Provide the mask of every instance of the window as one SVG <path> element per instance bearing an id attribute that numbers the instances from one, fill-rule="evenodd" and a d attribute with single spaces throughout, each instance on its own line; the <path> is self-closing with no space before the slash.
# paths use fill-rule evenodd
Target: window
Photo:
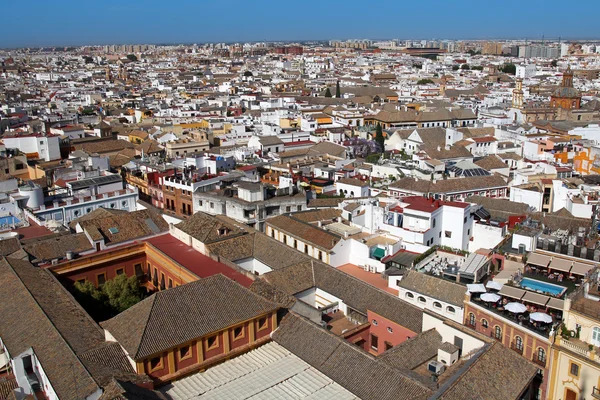
<path id="1" fill-rule="evenodd" d="M 170 278 L 168 278 L 168 288 L 173 288 L 173 280 Z"/>
<path id="2" fill-rule="evenodd" d="M 445 231 L 445 238 L 451 238 L 452 234 L 452 232 L 450 231 Z"/>
<path id="3" fill-rule="evenodd" d="M 385 349 L 386 351 L 392 349 L 393 347 L 393 345 L 389 342 L 386 341 L 385 344 Z"/>
<path id="4" fill-rule="evenodd" d="M 323 252 L 321 251 L 319 251 L 318 257 L 319 261 L 322 261 L 323 259 Z"/>
<path id="5" fill-rule="evenodd" d="M 376 326 L 378 325 L 378 321 L 374 319 L 373 318 L 372 323 L 375 327 Z"/>
<path id="6" fill-rule="evenodd" d="M 218 347 L 219 345 L 218 341 L 218 337 L 219 336 L 215 335 L 208 338 L 207 338 L 206 342 L 206 346 L 207 350 L 210 350 Z"/>
<path id="7" fill-rule="evenodd" d="M 275 238 L 275 230 L 271 229 L 271 237 L 274 238 Z"/>
<path id="8" fill-rule="evenodd" d="M 475 315 L 473 313 L 469 313 L 469 322 L 468 320 L 469 325 L 474 326 L 475 326 Z"/>
<path id="9" fill-rule="evenodd" d="M 163 364 L 162 361 L 162 357 L 155 357 L 150 360 L 150 372 L 162 368 Z"/>
<path id="10" fill-rule="evenodd" d="M 268 327 L 267 318 L 268 317 L 263 317 L 258 320 L 258 331 L 265 329 Z"/>
<path id="11" fill-rule="evenodd" d="M 75 210 L 74 213 L 74 214 L 76 217 L 80 215 L 80 211 L 79 210 Z"/>
<path id="12" fill-rule="evenodd" d="M 393 333 L 393 329 L 391 327 L 387 327 L 387 331 L 390 333 Z"/>
<path id="13" fill-rule="evenodd" d="M 142 268 L 142 264 L 140 263 L 134 265 L 134 268 L 136 276 L 139 277 L 143 275 L 144 274 Z"/>
<path id="14" fill-rule="evenodd" d="M 309 246 L 307 245 L 305 245 L 304 250 L 304 251 L 307 255 L 309 252 Z"/>
<path id="15" fill-rule="evenodd" d="M 467 235 L 470 236 L 470 229 L 467 230 Z"/>
<path id="16" fill-rule="evenodd" d="M 410 293 L 412 292 L 407 292 L 405 295 L 406 298 L 410 299 L 414 299 L 414 294 Z"/>
<path id="17" fill-rule="evenodd" d="M 371 335 L 371 348 L 374 350 L 378 350 L 378 337 L 372 334 Z"/>
<path id="18" fill-rule="evenodd" d="M 543 363 L 545 363 L 546 362 L 546 358 L 545 351 L 543 348 L 538 348 L 537 355 L 537 360 Z"/>
<path id="19" fill-rule="evenodd" d="M 520 336 L 516 336 L 515 341 L 515 346 L 516 350 L 521 351 L 522 353 L 523 349 L 523 341 L 521 337 Z"/>
<path id="20" fill-rule="evenodd" d="M 598 327 L 594 327 L 592 331 L 592 344 L 596 346 L 600 346 L 600 328 Z"/>
<path id="21" fill-rule="evenodd" d="M 283 237 L 283 243 L 286 244 L 287 244 L 287 235 L 284 234 Z"/>
<path id="22" fill-rule="evenodd" d="M 433 305 L 433 307 L 437 309 L 441 309 L 442 307 L 441 303 L 437 302 L 434 302 Z"/>
<path id="23" fill-rule="evenodd" d="M 569 374 L 573 376 L 574 377 L 578 377 L 579 375 L 579 368 L 580 368 L 578 364 L 571 362 L 570 365 L 569 370 Z"/>
<path id="24" fill-rule="evenodd" d="M 124 274 L 124 268 L 120 268 L 116 270 L 116 275 L 120 275 Z"/>
<path id="25" fill-rule="evenodd" d="M 76 282 L 80 284 L 85 284 L 86 280 L 85 278 L 81 278 L 83 279 L 78 279 Z"/>
<path id="26" fill-rule="evenodd" d="M 436 219 L 433 219 L 432 226 L 434 229 L 436 226 Z"/>
<path id="27" fill-rule="evenodd" d="M 495 326 L 494 335 L 494 337 L 498 340 L 502 340 L 502 330 L 499 326 Z"/>
<path id="28" fill-rule="evenodd" d="M 87 208 L 86 209 L 86 213 L 89 213 L 93 210 L 91 209 L 93 208 L 89 207 Z"/>
<path id="29" fill-rule="evenodd" d="M 455 312 L 455 311 L 454 307 L 450 306 L 449 305 L 446 309 L 447 312 L 451 314 L 454 314 Z"/>
<path id="30" fill-rule="evenodd" d="M 105 273 L 102 273 L 97 275 L 97 280 L 98 286 L 102 285 L 106 282 L 106 278 Z"/>
<path id="31" fill-rule="evenodd" d="M 419 296 L 418 298 L 418 302 L 422 303 L 426 303 L 426 299 L 422 296 Z"/>
<path id="32" fill-rule="evenodd" d="M 237 340 L 242 338 L 245 336 L 244 333 L 244 328 L 243 326 L 239 326 L 239 327 L 234 328 L 233 335 L 233 340 Z"/>
<path id="33" fill-rule="evenodd" d="M 179 350 L 179 359 L 182 360 L 189 358 L 192 356 L 191 346 L 188 345 L 188 346 L 181 347 Z"/>
<path id="34" fill-rule="evenodd" d="M 488 328 L 488 321 L 486 319 L 482 319 L 481 323 L 483 328 Z"/>

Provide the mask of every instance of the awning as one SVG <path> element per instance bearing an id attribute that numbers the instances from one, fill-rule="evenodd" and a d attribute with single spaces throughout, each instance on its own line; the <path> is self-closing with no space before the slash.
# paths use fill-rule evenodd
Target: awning
<path id="1" fill-rule="evenodd" d="M 574 262 L 571 270 L 571 274 L 581 275 L 581 276 L 585 275 L 588 271 L 592 269 L 593 267 L 592 265 L 580 263 L 578 262 Z"/>
<path id="2" fill-rule="evenodd" d="M 557 258 L 553 258 L 550 264 L 549 268 L 553 270 L 561 271 L 566 272 L 568 273 L 571 269 L 573 262 L 565 259 Z"/>
<path id="3" fill-rule="evenodd" d="M 545 306 L 549 299 L 549 297 L 536 293 L 531 292 L 527 292 L 523 298 L 520 300 L 524 301 L 542 306 Z"/>
<path id="4" fill-rule="evenodd" d="M 486 284 L 486 288 L 493 290 L 501 290 L 503 286 L 503 284 L 493 281 L 488 281 Z"/>
<path id="5" fill-rule="evenodd" d="M 385 249 L 377 247 L 374 251 L 372 256 L 378 259 L 383 259 L 381 258 L 385 257 Z"/>
<path id="6" fill-rule="evenodd" d="M 485 286 L 482 284 L 467 284 L 467 291 L 471 293 L 485 293 L 486 291 Z"/>
<path id="7" fill-rule="evenodd" d="M 502 289 L 499 292 L 500 295 L 520 300 L 526 292 L 525 290 L 520 289 L 506 285 L 504 285 Z"/>
<path id="8" fill-rule="evenodd" d="M 529 253 L 527 260 L 527 264 L 538 266 L 546 268 L 550 262 L 551 261 L 551 257 L 531 252 L 533 253 Z"/>
<path id="9" fill-rule="evenodd" d="M 564 300 L 559 299 L 555 298 L 550 298 L 550 299 L 546 305 L 546 307 L 552 308 L 557 310 L 561 310 L 561 312 L 564 308 Z"/>

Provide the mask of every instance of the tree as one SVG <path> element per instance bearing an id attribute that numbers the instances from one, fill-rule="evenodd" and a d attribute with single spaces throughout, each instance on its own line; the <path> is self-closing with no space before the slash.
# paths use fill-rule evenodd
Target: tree
<path id="1" fill-rule="evenodd" d="M 429 79 L 421 79 L 417 81 L 418 86 L 419 85 L 432 84 L 434 83 L 433 80 Z"/>
<path id="2" fill-rule="evenodd" d="M 103 285 L 102 290 L 105 294 L 110 308 L 118 313 L 122 312 L 139 302 L 142 298 L 137 277 L 133 276 L 128 278 L 125 274 L 120 274 L 113 279 L 108 281 Z"/>
<path id="3" fill-rule="evenodd" d="M 385 139 L 384 137 L 382 128 L 380 123 L 378 123 L 376 129 L 376 133 L 375 140 L 378 144 L 380 147 L 382 152 L 386 151 L 384 146 L 385 144 Z"/>
<path id="4" fill-rule="evenodd" d="M 96 288 L 91 281 L 86 280 L 84 283 L 76 282 L 73 287 L 72 294 L 77 301 L 90 315 L 94 320 L 99 321 L 107 319 L 111 317 L 110 311 L 106 305 L 106 297 L 101 289 Z"/>
<path id="5" fill-rule="evenodd" d="M 127 54 L 127 59 L 128 59 L 133 62 L 139 61 L 138 60 L 137 56 L 133 55 L 135 54 L 129 54 L 128 56 Z"/>
<path id="6" fill-rule="evenodd" d="M 507 63 L 500 67 L 499 70 L 504 73 L 514 75 L 516 74 L 516 68 L 515 64 L 511 63 Z"/>
<path id="7" fill-rule="evenodd" d="M 254 74 L 250 71 L 248 70 L 244 72 L 243 76 L 246 77 L 252 77 L 253 75 Z"/>
<path id="8" fill-rule="evenodd" d="M 336 98 L 341 98 L 341 94 L 340 85 L 339 79 L 336 84 Z"/>
<path id="9" fill-rule="evenodd" d="M 558 63 L 557 60 L 552 60 L 551 65 L 553 67 L 557 67 Z"/>
<path id="10" fill-rule="evenodd" d="M 477 70 L 481 71 L 483 70 L 483 66 L 473 66 L 472 65 L 471 70 Z"/>
<path id="11" fill-rule="evenodd" d="M 452 68 L 453 71 L 455 71 L 459 70 L 460 67 L 457 65 L 453 65 Z"/>
<path id="12" fill-rule="evenodd" d="M 84 59 L 85 64 L 89 64 L 94 63 L 94 59 L 93 58 L 89 56 L 85 56 Z"/>
<path id="13" fill-rule="evenodd" d="M 461 66 L 461 70 L 469 70 L 470 68 L 468 64 L 464 64 Z"/>
<path id="14" fill-rule="evenodd" d="M 324 96 L 325 97 L 331 98 L 332 96 L 332 95 L 329 88 L 327 88 Z"/>

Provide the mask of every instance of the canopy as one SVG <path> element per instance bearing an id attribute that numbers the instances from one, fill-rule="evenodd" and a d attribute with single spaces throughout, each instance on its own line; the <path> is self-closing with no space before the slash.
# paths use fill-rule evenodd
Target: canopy
<path id="1" fill-rule="evenodd" d="M 545 313 L 537 312 L 533 313 L 532 312 L 529 316 L 530 320 L 540 322 L 546 323 L 550 323 L 553 321 L 551 316 Z"/>
<path id="2" fill-rule="evenodd" d="M 488 281 L 486 284 L 486 288 L 494 290 L 501 290 L 503 286 L 503 284 L 493 281 Z"/>
<path id="3" fill-rule="evenodd" d="M 485 302 L 496 302 L 500 300 L 501 298 L 502 297 L 498 295 L 493 293 L 485 293 L 480 296 L 480 299 Z"/>
<path id="4" fill-rule="evenodd" d="M 473 293 L 485 293 L 486 291 L 485 286 L 482 284 L 467 284 L 467 288 L 468 292 Z"/>
<path id="5" fill-rule="evenodd" d="M 574 262 L 572 267 L 571 274 L 580 275 L 585 275 L 588 271 L 592 269 L 593 267 L 592 265 L 580 263 L 578 262 Z"/>
<path id="6" fill-rule="evenodd" d="M 504 307 L 504 309 L 510 312 L 515 313 L 522 313 L 526 311 L 527 311 L 527 307 L 524 305 L 520 303 L 514 302 L 510 302 L 512 303 L 507 303 Z"/>
<path id="7" fill-rule="evenodd" d="M 551 257 L 531 252 L 533 253 L 529 253 L 527 260 L 527 264 L 534 265 L 546 268 L 548 265 L 551 259 Z"/>
<path id="8" fill-rule="evenodd" d="M 553 258 L 551 262 L 549 267 L 550 269 L 559 271 L 566 272 L 568 273 L 571 269 L 573 262 L 565 259 L 557 258 Z"/>
<path id="9" fill-rule="evenodd" d="M 549 299 L 549 297 L 547 296 L 532 292 L 528 291 L 525 295 L 521 300 L 524 301 L 542 306 L 545 306 Z"/>
<path id="10" fill-rule="evenodd" d="M 506 285 L 504 285 L 502 289 L 501 289 L 499 293 L 500 295 L 509 297 L 520 300 L 526 292 L 525 290 L 521 289 L 520 289 Z"/>
<path id="11" fill-rule="evenodd" d="M 374 257 L 380 259 L 384 257 L 385 257 L 385 249 L 377 247 L 374 251 L 373 254 Z"/>
<path id="12" fill-rule="evenodd" d="M 559 299 L 551 297 L 546 306 L 550 308 L 551 308 L 562 311 L 564 308 L 564 300 Z"/>

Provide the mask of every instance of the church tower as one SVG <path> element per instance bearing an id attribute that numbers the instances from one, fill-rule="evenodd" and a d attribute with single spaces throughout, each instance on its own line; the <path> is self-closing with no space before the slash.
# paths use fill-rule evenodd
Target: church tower
<path id="1" fill-rule="evenodd" d="M 512 100 L 512 107 L 514 108 L 521 109 L 523 106 L 523 97 L 522 82 L 523 82 L 521 78 L 517 78 L 516 81 L 516 86 L 514 90 L 513 89 Z"/>
<path id="2" fill-rule="evenodd" d="M 105 70 L 106 77 L 106 81 L 110 82 L 112 81 L 112 77 L 110 69 L 108 65 L 106 65 Z"/>

